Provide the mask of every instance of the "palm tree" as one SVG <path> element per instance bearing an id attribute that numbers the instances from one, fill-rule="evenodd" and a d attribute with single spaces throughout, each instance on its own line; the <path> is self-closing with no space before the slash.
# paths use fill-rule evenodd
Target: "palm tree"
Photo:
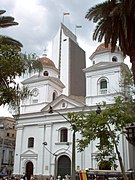
<path id="1" fill-rule="evenodd" d="M 134 83 L 135 85 L 135 1 L 133 0 L 108 0 L 104 2 L 96 5 L 94 7 L 90 8 L 86 14 L 85 18 L 96 23 L 96 27 L 93 34 L 93 40 L 98 40 L 99 43 L 103 40 L 104 40 L 106 48 L 110 43 L 112 48 L 112 53 L 115 49 L 116 45 L 118 45 L 123 53 L 124 55 L 128 55 L 130 57 L 130 61 L 132 64 L 132 68 Z"/>
<path id="2" fill-rule="evenodd" d="M 0 10 L 0 28 L 6 28 L 10 26 L 18 25 L 18 23 L 14 21 L 14 18 L 10 16 L 3 16 L 3 15 L 6 11 L 4 10 Z M 20 48 L 24 46 L 18 41 L 14 39 L 7 36 L 0 35 L 0 44 L 10 45 L 14 45 L 18 48 L 20 49 Z"/>
<path id="3" fill-rule="evenodd" d="M 43 69 L 43 66 L 41 61 L 39 57 L 34 53 L 32 54 L 27 54 L 29 55 L 25 54 L 22 54 L 22 58 L 24 59 L 25 65 L 25 69 L 26 69 L 25 73 L 31 74 L 33 72 L 38 72 L 40 75 L 40 73 Z"/>

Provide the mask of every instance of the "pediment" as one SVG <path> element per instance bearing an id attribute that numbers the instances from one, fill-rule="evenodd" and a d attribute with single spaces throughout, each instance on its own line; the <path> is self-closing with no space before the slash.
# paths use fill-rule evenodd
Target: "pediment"
<path id="1" fill-rule="evenodd" d="M 82 107 L 84 106 L 83 99 L 81 103 L 79 98 L 78 96 L 79 101 L 76 100 L 68 96 L 62 94 L 53 101 L 43 108 L 41 111 L 48 111 L 50 106 L 54 108 L 55 110 L 66 109 L 81 107 Z"/>
<path id="2" fill-rule="evenodd" d="M 37 157 L 39 155 L 37 153 L 31 150 L 26 150 L 28 151 L 24 151 L 21 155 L 21 157 Z"/>
<path id="3" fill-rule="evenodd" d="M 47 81 L 45 82 L 50 81 L 58 85 L 63 88 L 65 88 L 64 84 L 61 82 L 59 78 L 47 76 L 43 76 L 33 75 L 32 77 L 28 78 L 21 82 L 23 85 L 32 83 L 36 83 L 44 81 L 44 82 Z"/>

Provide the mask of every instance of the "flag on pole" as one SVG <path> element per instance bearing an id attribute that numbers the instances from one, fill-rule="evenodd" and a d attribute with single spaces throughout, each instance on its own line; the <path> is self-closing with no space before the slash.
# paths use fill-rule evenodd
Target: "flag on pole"
<path id="1" fill-rule="evenodd" d="M 64 12 L 63 15 L 70 15 L 70 13 L 66 12 Z"/>
<path id="2" fill-rule="evenodd" d="M 78 25 L 76 25 L 76 28 L 82 28 L 82 26 Z"/>

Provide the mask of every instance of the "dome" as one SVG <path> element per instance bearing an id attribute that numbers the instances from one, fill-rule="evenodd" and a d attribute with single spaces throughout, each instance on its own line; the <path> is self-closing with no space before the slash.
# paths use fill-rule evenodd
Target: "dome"
<path id="1" fill-rule="evenodd" d="M 111 51 L 111 44 L 109 42 L 108 47 L 105 47 L 105 44 L 103 43 L 101 44 L 96 48 L 95 52 L 106 51 L 106 50 Z M 119 47 L 117 45 L 115 49 L 115 50 L 120 51 Z"/>
<path id="2" fill-rule="evenodd" d="M 95 52 L 107 50 L 111 50 L 111 44 L 108 44 L 108 47 L 105 47 L 105 44 L 104 43 L 100 44 L 96 49 Z"/>
<path id="3" fill-rule="evenodd" d="M 122 51 L 120 49 L 116 44 L 116 47 L 114 51 L 113 51 L 111 47 L 111 43 L 108 44 L 108 47 L 105 47 L 105 43 L 101 43 L 96 49 L 90 57 L 90 60 L 93 60 L 93 58 L 95 62 L 95 59 L 94 59 L 96 55 L 104 53 L 118 53 L 122 55 L 123 55 Z"/>
<path id="4" fill-rule="evenodd" d="M 55 65 L 53 61 L 46 57 L 42 57 L 41 59 L 40 57 L 41 63 L 45 66 L 50 66 L 55 67 Z"/>

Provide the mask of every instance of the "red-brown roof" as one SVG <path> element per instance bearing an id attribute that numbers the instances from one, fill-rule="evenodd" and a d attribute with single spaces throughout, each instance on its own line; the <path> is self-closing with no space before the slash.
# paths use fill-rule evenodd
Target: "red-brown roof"
<path id="1" fill-rule="evenodd" d="M 48 66 L 50 66 L 55 67 L 55 66 L 54 62 L 50 59 L 46 57 L 44 57 L 40 58 L 40 59 L 43 65 Z"/>

